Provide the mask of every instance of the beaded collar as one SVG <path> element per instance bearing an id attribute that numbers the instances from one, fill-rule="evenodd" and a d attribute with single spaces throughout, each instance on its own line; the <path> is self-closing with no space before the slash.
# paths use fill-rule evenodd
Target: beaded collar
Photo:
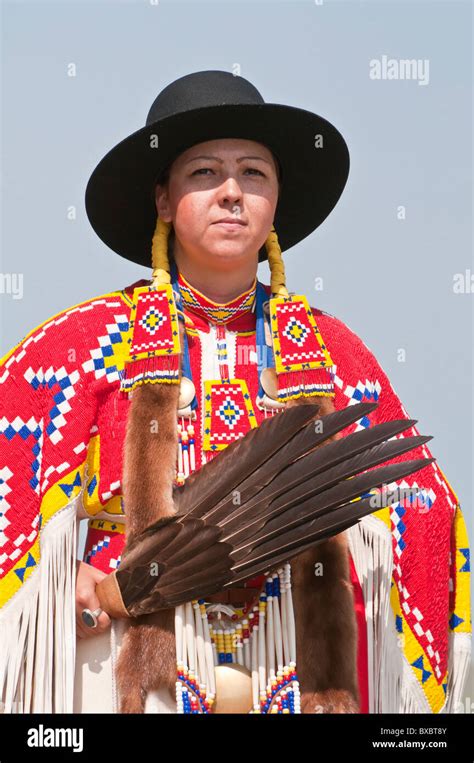
<path id="1" fill-rule="evenodd" d="M 251 287 L 231 301 L 224 303 L 217 303 L 212 301 L 196 289 L 186 280 L 179 271 L 177 280 L 181 297 L 183 308 L 211 323 L 221 325 L 229 323 L 253 311 L 255 303 L 257 279 L 256 277 Z"/>

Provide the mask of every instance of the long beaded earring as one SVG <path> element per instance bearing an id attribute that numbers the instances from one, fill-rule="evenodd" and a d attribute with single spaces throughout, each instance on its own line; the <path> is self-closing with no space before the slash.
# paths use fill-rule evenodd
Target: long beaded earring
<path id="1" fill-rule="evenodd" d="M 178 485 L 182 485 L 187 477 L 196 470 L 195 443 L 195 430 L 192 422 L 196 417 L 191 405 L 195 395 L 195 388 L 193 382 L 186 373 L 186 351 L 185 355 L 180 383 L 180 393 L 177 412 L 178 418 L 177 426 L 178 436 L 178 453 L 176 481 Z M 171 284 L 171 271 L 168 250 L 170 233 L 173 225 L 164 221 L 158 217 L 152 242 L 152 288 L 159 288 L 162 284 Z M 185 322 L 187 316 L 176 306 L 177 314 L 180 314 Z"/>
<path id="2" fill-rule="evenodd" d="M 158 218 L 152 242 L 152 263 L 153 269 L 151 285 L 134 288 L 129 327 L 126 337 L 128 352 L 121 379 L 121 393 L 129 394 L 140 385 L 148 383 L 180 384 L 180 356 L 181 350 L 178 317 L 171 281 L 167 245 L 169 232 L 171 225 Z"/>
<path id="3" fill-rule="evenodd" d="M 286 287 L 285 270 L 277 235 L 273 225 L 265 243 L 271 274 L 271 298 L 269 302 L 270 327 L 275 369 L 266 369 L 262 381 L 266 394 L 281 402 L 305 396 L 335 396 L 332 369 L 333 363 L 305 295 L 290 295 Z"/>

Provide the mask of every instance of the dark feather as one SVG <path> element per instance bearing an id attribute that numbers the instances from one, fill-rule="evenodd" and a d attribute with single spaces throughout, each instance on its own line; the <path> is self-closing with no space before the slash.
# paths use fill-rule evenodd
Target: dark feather
<path id="1" fill-rule="evenodd" d="M 289 417 L 280 414 L 264 420 L 259 427 L 249 430 L 244 437 L 232 442 L 225 450 L 225 455 L 229 454 L 225 472 L 222 468 L 222 454 L 209 462 L 202 468 L 188 477 L 184 486 L 175 490 L 174 501 L 178 514 L 185 514 L 191 511 L 197 516 L 200 509 L 208 505 L 213 505 L 248 476 L 248 451 L 253 453 L 253 469 L 257 468 L 275 453 L 306 424 L 317 417 L 320 405 L 314 404 L 298 406 L 296 415 Z M 200 475 L 205 474 L 205 479 Z"/>
<path id="2" fill-rule="evenodd" d="M 244 537 L 256 532 L 256 524 L 259 520 L 262 511 L 267 522 L 273 515 L 298 503 L 355 474 L 389 460 L 395 456 L 419 446 L 432 438 L 419 436 L 400 439 L 381 444 L 362 452 L 357 448 L 357 455 L 351 457 L 353 438 L 357 437 L 357 433 L 333 443 L 315 453 L 311 453 L 287 467 L 263 490 L 220 522 L 225 531 L 226 540 L 231 539 L 234 545 L 240 543 Z M 377 426 L 372 429 L 373 441 L 379 440 Z M 268 505 L 271 500 L 273 512 L 269 511 Z M 326 460 L 326 452 L 330 452 L 330 457 Z M 277 500 L 278 496 L 283 496 L 282 500 Z M 248 516 L 244 522 L 244 514 Z"/>
<path id="3" fill-rule="evenodd" d="M 245 492 L 248 485 L 254 494 L 256 487 L 263 478 L 263 485 L 289 463 L 323 442 L 355 421 L 375 410 L 377 403 L 360 403 L 317 420 L 324 421 L 323 433 L 315 433 L 314 424 L 320 406 L 313 404 L 307 404 L 286 410 L 279 414 L 264 420 L 259 427 L 251 430 L 243 437 L 230 444 L 225 451 L 187 479 L 185 485 L 177 491 L 174 498 L 178 513 L 182 515 L 191 512 L 195 516 L 210 516 L 209 507 L 216 507 L 220 501 L 238 486 L 240 493 Z M 226 454 L 225 469 L 222 458 Z M 290 410 L 296 412 L 288 416 Z"/>
<path id="4" fill-rule="evenodd" d="M 247 553 L 248 549 L 257 548 L 259 553 L 270 552 L 284 547 L 288 536 L 299 527 L 295 537 L 300 537 L 302 532 L 306 532 L 309 522 L 318 520 L 321 524 L 317 526 L 323 528 L 334 521 L 334 511 L 352 501 L 356 502 L 359 496 L 382 485 L 395 481 L 424 467 L 433 460 L 423 458 L 411 461 L 405 461 L 380 467 L 343 481 L 339 484 L 321 493 L 303 501 L 291 510 L 282 512 L 272 520 L 244 546 L 239 546 L 232 555 L 233 559 L 238 559 Z M 372 503 L 372 512 L 380 509 Z M 234 565 L 233 569 L 240 569 L 241 565 Z M 244 565 L 250 560 L 246 557 Z"/>
<path id="5" fill-rule="evenodd" d="M 331 442 L 327 440 L 378 406 L 373 404 L 360 403 L 321 417 L 322 432 L 315 431 L 314 422 L 320 407 L 310 404 L 288 409 L 266 421 L 229 447 L 216 459 L 205 465 L 187 481 L 177 501 L 179 514 L 157 522 L 135 538 L 115 575 L 126 607 L 131 616 L 149 613 L 207 596 L 271 569 L 332 535 L 336 535 L 359 521 L 364 516 L 383 507 L 383 503 L 375 507 L 365 493 L 383 484 L 393 482 L 426 466 L 436 459 L 423 459 L 378 465 L 420 446 L 431 437 L 410 437 L 393 439 L 395 435 L 414 425 L 414 420 L 388 422 Z M 236 508 L 231 499 L 237 490 L 241 504 Z M 150 574 L 153 562 L 159 574 Z"/>
<path id="6" fill-rule="evenodd" d="M 350 422 L 348 416 L 342 416 L 343 411 L 338 411 L 324 417 L 324 433 L 315 433 L 313 421 L 299 431 L 285 447 L 272 458 L 271 464 L 267 462 L 253 472 L 249 463 L 249 476 L 238 487 L 238 496 L 240 505 L 245 504 L 250 508 L 249 499 L 256 501 L 270 492 L 274 495 L 278 486 L 285 491 L 319 471 L 346 460 L 352 455 L 362 453 L 371 445 L 379 444 L 389 437 L 413 426 L 414 420 L 399 420 L 382 424 L 364 431 L 358 432 L 336 441 L 327 443 L 328 439 L 345 428 Z M 241 510 L 235 508 L 236 492 L 235 487 L 231 494 L 222 499 L 216 506 L 201 515 L 207 520 L 212 519 L 213 523 L 230 522 L 239 517 Z M 323 445 L 316 455 L 313 451 Z M 352 409 L 351 420 L 356 420 Z M 309 462 L 308 454 L 313 454 Z"/>

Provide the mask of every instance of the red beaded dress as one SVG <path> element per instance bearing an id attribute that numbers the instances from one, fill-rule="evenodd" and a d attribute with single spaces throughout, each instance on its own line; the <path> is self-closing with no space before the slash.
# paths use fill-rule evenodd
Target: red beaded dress
<path id="1" fill-rule="evenodd" d="M 84 561 L 108 573 L 119 567 L 125 537 L 125 518 L 122 497 L 123 449 L 129 399 L 119 392 L 134 288 L 149 282 L 140 281 L 124 289 L 94 297 L 59 313 L 33 329 L 0 363 L 0 389 L 2 397 L 0 485 L 0 629 L 2 648 L 0 659 L 0 696 L 7 712 L 72 712 L 74 691 L 80 693 L 75 648 L 75 590 L 76 520 L 89 520 Z M 462 513 L 456 495 L 436 461 L 401 482 L 418 491 L 418 509 L 402 503 L 380 510 L 348 530 L 351 575 L 358 628 L 358 662 L 361 712 L 438 712 L 457 703 L 469 661 L 469 547 Z M 198 469 L 210 458 L 219 457 L 214 445 L 229 442 L 274 412 L 259 407 L 256 337 L 253 288 L 226 305 L 215 305 L 179 276 L 192 376 L 198 404 L 193 417 L 176 419 L 189 438 L 182 443 L 183 471 Z M 383 369 L 363 341 L 337 318 L 312 306 L 313 315 L 333 362 L 336 410 L 363 400 L 378 402 L 377 409 L 342 432 L 346 434 L 382 422 L 409 417 Z M 208 427 L 206 415 L 206 382 L 228 378 L 241 380 L 244 404 L 226 406 Z M 91 638 L 81 680 L 96 673 L 102 647 L 110 649 L 110 635 Z M 432 457 L 425 445 L 397 459 Z M 100 692 L 94 691 L 97 710 L 103 707 Z M 30 682 L 39 670 L 44 680 Z M 405 434 L 420 434 L 414 425 Z M 248 581 L 249 588 L 261 581 Z"/>

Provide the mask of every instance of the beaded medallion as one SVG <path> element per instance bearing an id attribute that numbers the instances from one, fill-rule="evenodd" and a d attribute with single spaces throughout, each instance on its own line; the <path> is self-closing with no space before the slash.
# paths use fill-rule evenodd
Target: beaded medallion
<path id="1" fill-rule="evenodd" d="M 278 400 L 284 401 L 303 396 L 334 395 L 334 386 L 331 370 L 333 363 L 310 308 L 307 299 L 304 295 L 294 295 L 286 297 L 275 297 L 270 300 L 270 318 L 275 370 L 278 381 Z"/>
<path id="2" fill-rule="evenodd" d="M 127 394 L 141 384 L 148 383 L 179 383 L 179 361 L 180 345 L 178 316 L 171 284 L 166 284 L 156 288 L 147 286 L 134 289 L 129 328 L 125 335 L 128 346 L 128 358 L 121 376 L 121 393 Z"/>
<path id="3" fill-rule="evenodd" d="M 231 379 L 227 381 L 209 380 L 204 380 L 204 399 L 205 403 L 203 449 L 207 451 L 216 451 L 224 449 L 230 443 L 246 434 L 249 430 L 257 426 L 255 414 L 246 381 L 241 379 Z"/>

